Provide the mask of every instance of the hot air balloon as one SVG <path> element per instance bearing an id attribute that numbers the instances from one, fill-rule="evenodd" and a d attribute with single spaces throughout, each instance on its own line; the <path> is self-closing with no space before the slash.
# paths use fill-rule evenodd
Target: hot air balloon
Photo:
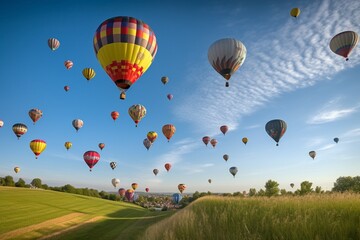
<path id="1" fill-rule="evenodd" d="M 149 149 L 152 145 L 151 141 L 147 138 L 146 137 L 143 141 L 143 145 L 145 146 L 148 151 Z"/>
<path id="2" fill-rule="evenodd" d="M 125 93 L 143 74 L 149 68 L 155 57 L 158 48 L 155 34 L 149 26 L 141 20 L 132 17 L 121 16 L 108 19 L 101 23 L 97 29 L 94 36 L 93 43 L 96 56 L 101 65 L 106 72 L 119 89 L 121 92 L 120 98 L 125 100 L 126 96 Z"/>
<path id="3" fill-rule="evenodd" d="M 152 144 L 156 139 L 158 135 L 155 131 L 149 131 L 147 135 L 147 137 Z"/>
<path id="4" fill-rule="evenodd" d="M 337 137 L 333 139 L 335 143 L 338 143 L 339 141 L 339 137 L 338 139 Z"/>
<path id="5" fill-rule="evenodd" d="M 161 81 L 164 85 L 168 83 L 169 79 L 168 77 L 164 76 L 161 78 Z"/>
<path id="6" fill-rule="evenodd" d="M 225 86 L 228 87 L 229 85 L 229 81 L 232 75 L 238 70 L 245 60 L 246 56 L 246 47 L 238 40 L 231 38 L 226 38 L 215 41 L 209 48 L 208 53 L 208 59 L 213 68 L 221 75 L 227 80 Z"/>
<path id="7" fill-rule="evenodd" d="M 172 196 L 172 200 L 174 204 L 179 204 L 180 200 L 181 202 L 182 196 L 182 195 L 178 193 L 174 193 Z"/>
<path id="8" fill-rule="evenodd" d="M 59 48 L 60 44 L 59 40 L 55 38 L 49 38 L 48 41 L 48 45 L 50 48 L 50 49 L 54 51 L 58 48 Z"/>
<path id="9" fill-rule="evenodd" d="M 149 188 L 145 188 L 145 191 L 148 192 L 149 192 Z"/>
<path id="10" fill-rule="evenodd" d="M 119 188 L 118 192 L 121 197 L 124 197 L 125 195 L 126 190 L 123 188 Z"/>
<path id="11" fill-rule="evenodd" d="M 234 177 L 235 179 L 235 175 L 236 175 L 238 171 L 237 167 L 231 167 L 229 170 L 229 171 Z"/>
<path id="12" fill-rule="evenodd" d="M 291 8 L 290 14 L 292 17 L 297 18 L 300 14 L 300 9 L 298 8 L 293 8 L 292 10 Z"/>
<path id="13" fill-rule="evenodd" d="M 225 154 L 224 153 L 223 158 L 225 161 L 228 161 L 229 157 L 229 155 Z"/>
<path id="14" fill-rule="evenodd" d="M 115 189 L 117 185 L 120 184 L 120 180 L 116 178 L 113 178 L 111 182 L 114 187 Z"/>
<path id="15" fill-rule="evenodd" d="M 172 94 L 167 94 L 167 96 L 168 100 L 172 100 L 173 96 Z"/>
<path id="16" fill-rule="evenodd" d="M 64 89 L 66 92 L 70 90 L 70 87 L 68 86 L 64 86 Z"/>
<path id="17" fill-rule="evenodd" d="M 355 48 L 359 40 L 358 34 L 356 32 L 352 31 L 345 31 L 336 35 L 331 39 L 330 44 L 330 48 L 334 53 L 343 57 L 348 61 L 348 57 L 353 49 Z"/>
<path id="18" fill-rule="evenodd" d="M 171 168 L 171 164 L 170 163 L 166 163 L 164 166 L 167 171 L 168 172 Z"/>
<path id="19" fill-rule="evenodd" d="M 28 129 L 26 125 L 21 123 L 17 123 L 13 125 L 12 129 L 15 134 L 16 135 L 18 139 L 27 132 Z"/>
<path id="20" fill-rule="evenodd" d="M 41 110 L 36 108 L 29 110 L 28 115 L 29 113 L 29 116 L 32 120 L 35 125 L 35 122 L 39 120 L 42 116 L 43 114 Z"/>
<path id="21" fill-rule="evenodd" d="M 69 70 L 69 69 L 73 67 L 73 62 L 69 60 L 68 60 L 64 62 L 65 67 Z"/>
<path id="22" fill-rule="evenodd" d="M 68 150 L 72 147 L 72 143 L 68 141 L 67 142 L 66 141 L 64 145 L 67 150 Z"/>
<path id="23" fill-rule="evenodd" d="M 220 131 L 225 135 L 228 130 L 228 126 L 224 125 L 220 127 Z"/>
<path id="24" fill-rule="evenodd" d="M 133 190 L 135 191 L 138 187 L 138 184 L 136 183 L 132 183 L 132 185 L 131 185 Z"/>
<path id="25" fill-rule="evenodd" d="M 210 179 L 208 179 L 208 181 L 211 185 L 212 180 Z"/>
<path id="26" fill-rule="evenodd" d="M 119 113 L 116 111 L 112 111 L 111 114 L 111 116 L 114 121 L 119 117 Z"/>
<path id="27" fill-rule="evenodd" d="M 287 127 L 287 125 L 285 121 L 279 119 L 275 119 L 268 122 L 267 123 L 265 127 L 265 129 L 269 136 L 274 139 L 277 144 L 275 145 L 278 146 L 279 141 L 286 131 Z"/>
<path id="28" fill-rule="evenodd" d="M 248 138 L 244 137 L 242 138 L 242 142 L 246 145 L 248 141 Z"/>
<path id="29" fill-rule="evenodd" d="M 87 165 L 89 166 L 90 170 L 91 172 L 92 170 L 92 169 L 100 159 L 100 154 L 98 152 L 94 151 L 88 151 L 84 153 L 83 158 Z"/>
<path id="30" fill-rule="evenodd" d="M 159 172 L 159 170 L 157 169 L 153 169 L 153 172 L 156 177 Z"/>
<path id="31" fill-rule="evenodd" d="M 316 152 L 314 151 L 310 151 L 309 154 L 312 159 L 314 159 L 316 156 Z"/>
<path id="32" fill-rule="evenodd" d="M 178 190 L 180 191 L 181 194 L 186 188 L 186 185 L 184 184 L 179 184 L 178 186 Z"/>
<path id="33" fill-rule="evenodd" d="M 94 69 L 90 68 L 84 68 L 82 72 L 83 75 L 88 81 L 95 77 L 96 74 Z"/>
<path id="34" fill-rule="evenodd" d="M 127 189 L 125 193 L 125 195 L 126 199 L 130 202 L 131 201 L 133 201 L 134 194 L 134 190 L 132 189 Z"/>
<path id="35" fill-rule="evenodd" d="M 215 148 L 217 143 L 218 143 L 216 139 L 212 138 L 214 139 L 210 139 L 212 140 L 210 141 L 211 145 Z"/>
<path id="36" fill-rule="evenodd" d="M 292 189 L 294 187 L 294 183 L 292 183 L 290 185 Z"/>
<path id="37" fill-rule="evenodd" d="M 168 141 L 168 143 L 176 131 L 176 129 L 174 125 L 170 124 L 167 124 L 162 127 L 162 131 L 165 137 L 166 137 Z"/>
<path id="38" fill-rule="evenodd" d="M 72 121 L 72 124 L 73 126 L 76 130 L 77 133 L 79 129 L 83 127 L 83 121 L 80 119 L 76 119 Z"/>
<path id="39" fill-rule="evenodd" d="M 36 158 L 37 159 L 40 154 L 45 150 L 46 146 L 46 142 L 43 140 L 37 139 L 30 141 L 30 147 L 34 154 L 35 154 Z"/>
<path id="40" fill-rule="evenodd" d="M 99 143 L 98 146 L 100 149 L 101 151 L 105 146 L 105 144 L 103 143 Z"/>
<path id="41" fill-rule="evenodd" d="M 14 167 L 15 174 L 16 172 L 17 174 L 20 170 L 20 168 L 18 167 Z"/>
<path id="42" fill-rule="evenodd" d="M 204 136 L 202 139 L 202 140 L 206 146 L 208 146 L 206 145 L 210 142 L 211 138 L 208 136 Z"/>
<path id="43" fill-rule="evenodd" d="M 131 118 L 132 118 L 136 125 L 136 127 L 143 117 L 145 117 L 146 113 L 146 109 L 143 105 L 139 104 L 134 104 L 136 105 L 132 105 L 128 110 L 128 112 Z"/>
<path id="44" fill-rule="evenodd" d="M 0 122 L 0 128 L 3 127 L 4 123 L 1 119 Z"/>
<path id="45" fill-rule="evenodd" d="M 117 167 L 117 163 L 115 162 L 110 162 L 110 166 L 112 169 L 113 170 Z"/>

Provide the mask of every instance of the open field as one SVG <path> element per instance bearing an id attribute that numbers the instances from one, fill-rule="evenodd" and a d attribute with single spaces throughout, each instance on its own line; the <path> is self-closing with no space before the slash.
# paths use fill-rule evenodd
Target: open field
<path id="1" fill-rule="evenodd" d="M 110 239 L 137 239 L 149 225 L 156 222 L 172 213 L 173 212 L 152 212 L 136 205 L 122 202 L 117 202 L 79 195 L 43 190 L 8 187 L 0 187 L 0 239 Z"/>
<path id="2" fill-rule="evenodd" d="M 329 195 L 316 195 L 297 197 L 274 197 L 270 198 L 264 197 L 241 198 L 231 197 L 220 197 L 212 196 L 202 197 L 174 215 L 148 228 L 142 239 L 164 239 L 168 240 L 175 239 L 253 239 L 284 239 L 299 240 L 332 239 L 341 240 L 360 239 L 360 194 L 333 194 Z"/>

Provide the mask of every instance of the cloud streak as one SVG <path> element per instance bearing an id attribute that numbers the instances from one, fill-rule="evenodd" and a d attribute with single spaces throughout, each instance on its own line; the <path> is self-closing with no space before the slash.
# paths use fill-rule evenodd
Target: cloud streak
<path id="1" fill-rule="evenodd" d="M 360 1 L 341 1 L 333 0 L 329 1 L 314 2 L 303 9 L 303 14 L 300 22 L 295 22 L 290 18 L 283 24 L 264 33 L 262 38 L 246 43 L 248 54 L 244 64 L 236 74 L 231 79 L 229 88 L 222 87 L 225 81 L 211 67 L 206 58 L 203 65 L 189 71 L 189 79 L 198 76 L 198 85 L 188 98 L 183 101 L 181 105 L 177 106 L 174 112 L 179 118 L 194 125 L 199 133 L 208 134 L 219 134 L 216 130 L 225 123 L 233 130 L 238 127 L 242 116 L 250 114 L 262 107 L 272 99 L 290 91 L 311 86 L 318 82 L 329 78 L 346 68 L 354 67 L 360 63 L 360 54 L 352 54 L 349 62 L 345 62 L 342 58 L 332 53 L 329 47 L 329 42 L 332 37 L 339 32 L 350 29 L 360 29 Z M 350 114 L 355 110 L 351 109 L 338 109 L 323 115 L 320 119 L 334 119 Z M 238 34 L 234 33 L 234 37 L 242 40 L 247 33 Z"/>

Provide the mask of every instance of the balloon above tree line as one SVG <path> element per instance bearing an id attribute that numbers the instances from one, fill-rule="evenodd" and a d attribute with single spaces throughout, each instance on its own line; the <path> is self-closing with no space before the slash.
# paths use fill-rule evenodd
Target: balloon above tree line
<path id="1" fill-rule="evenodd" d="M 229 171 L 234 177 L 235 179 L 235 175 L 236 175 L 238 171 L 237 167 L 231 167 L 229 170 Z"/>
<path id="2" fill-rule="evenodd" d="M 220 127 L 220 131 L 225 135 L 226 134 L 228 130 L 228 126 L 224 125 Z"/>
<path id="3" fill-rule="evenodd" d="M 114 121 L 119 117 L 119 113 L 116 111 L 112 111 L 111 114 L 111 116 Z"/>
<path id="4" fill-rule="evenodd" d="M 333 139 L 335 143 L 338 143 L 339 141 L 339 137 L 338 139 L 337 137 Z"/>
<path id="5" fill-rule="evenodd" d="M 210 179 L 208 179 L 208 181 L 211 185 L 212 180 Z"/>
<path id="6" fill-rule="evenodd" d="M 174 193 L 172 196 L 172 200 L 174 204 L 179 204 L 180 200 L 181 202 L 182 196 L 182 195 L 178 193 Z"/>
<path id="7" fill-rule="evenodd" d="M 204 136 L 202 139 L 202 140 L 206 146 L 207 146 L 211 139 L 209 136 Z"/>
<path id="8" fill-rule="evenodd" d="M 39 120 L 42 116 L 43 114 L 41 110 L 36 108 L 32 108 L 34 109 L 29 110 L 28 115 L 29 113 L 29 116 L 32 120 L 35 125 L 35 122 Z"/>
<path id="9" fill-rule="evenodd" d="M 164 85 L 168 83 L 169 79 L 168 77 L 164 76 L 161 78 L 161 81 Z"/>
<path id="10" fill-rule="evenodd" d="M 146 137 L 143 141 L 143 145 L 145 146 L 148 151 L 149 149 L 152 145 L 151 141 L 147 138 Z"/>
<path id="11" fill-rule="evenodd" d="M 171 164 L 170 163 L 166 163 L 164 166 L 167 171 L 168 173 L 171 168 Z"/>
<path id="12" fill-rule="evenodd" d="M 121 92 L 120 98 L 125 100 L 126 96 L 125 92 L 143 75 L 143 73 L 149 68 L 153 61 L 157 52 L 158 47 L 155 34 L 147 24 L 140 20 L 132 17 L 124 16 L 119 16 L 108 19 L 101 23 L 94 34 L 93 43 L 95 53 L 98 60 L 105 71 L 116 85 Z"/>
<path id="13" fill-rule="evenodd" d="M 212 138 L 210 142 L 211 144 L 214 148 L 215 148 L 218 142 L 217 140 L 213 138 L 213 140 Z"/>
<path id="14" fill-rule="evenodd" d="M 156 177 L 159 172 L 159 170 L 157 169 L 153 169 L 153 172 Z"/>
<path id="15" fill-rule="evenodd" d="M 116 178 L 113 178 L 111 182 L 114 187 L 115 189 L 116 187 L 116 186 L 120 184 L 120 180 Z"/>
<path id="16" fill-rule="evenodd" d="M 136 105 L 132 105 L 128 110 L 128 112 L 131 118 L 132 118 L 136 125 L 136 127 L 143 117 L 145 117 L 146 113 L 146 109 L 143 105 L 139 104 L 134 104 Z"/>
<path id="17" fill-rule="evenodd" d="M 77 130 L 76 131 L 77 133 L 79 129 L 83 127 L 83 121 L 80 119 L 74 119 L 72 122 L 73 127 Z"/>
<path id="18" fill-rule="evenodd" d="M 26 125 L 21 123 L 17 123 L 13 125 L 12 128 L 13 132 L 14 132 L 18 139 L 27 132 L 28 129 Z"/>
<path id="19" fill-rule="evenodd" d="M 349 58 L 348 58 L 351 52 L 356 46 L 359 40 L 358 34 L 356 32 L 352 31 L 345 31 L 336 35 L 331 39 L 330 44 L 330 48 L 334 53 L 343 57 L 348 61 Z"/>
<path id="20" fill-rule="evenodd" d="M 229 155 L 225 154 L 224 153 L 223 158 L 225 161 L 228 161 L 229 157 Z"/>
<path id="21" fill-rule="evenodd" d="M 292 183 L 290 185 L 292 189 L 294 187 L 294 183 Z"/>
<path id="22" fill-rule="evenodd" d="M 40 154 L 46 149 L 46 142 L 43 140 L 37 139 L 30 141 L 30 148 L 33 152 L 35 154 L 36 158 L 37 159 Z"/>
<path id="23" fill-rule="evenodd" d="M 291 8 L 290 14 L 292 17 L 297 18 L 300 14 L 300 9 L 298 8 L 293 8 L 292 10 Z"/>
<path id="24" fill-rule="evenodd" d="M 89 166 L 90 170 L 91 172 L 92 170 L 92 169 L 97 163 L 100 159 L 100 154 L 98 152 L 94 151 L 88 151 L 84 153 L 83 158 L 87 165 Z"/>
<path id="25" fill-rule="evenodd" d="M 265 129 L 269 136 L 274 139 L 277 144 L 275 145 L 278 146 L 278 142 L 279 142 L 282 136 L 283 136 L 287 129 L 287 125 L 285 121 L 279 119 L 275 119 L 270 121 L 265 125 Z"/>
<path id="26" fill-rule="evenodd" d="M 247 51 L 245 46 L 238 40 L 231 38 L 226 38 L 215 41 L 209 48 L 208 53 L 208 59 L 213 68 L 221 75 L 227 80 L 225 86 L 228 87 L 229 85 L 229 81 L 231 77 L 240 67 L 244 63 L 246 56 Z"/>
<path id="27" fill-rule="evenodd" d="M 117 167 L 117 163 L 115 162 L 110 162 L 110 166 L 112 169 L 113 170 Z"/>
<path id="28" fill-rule="evenodd" d="M 119 188 L 118 192 L 121 197 L 124 197 L 125 195 L 126 190 L 123 188 Z"/>
<path id="29" fill-rule="evenodd" d="M 125 195 L 126 199 L 130 202 L 131 201 L 133 201 L 134 194 L 134 190 L 132 189 L 127 189 L 125 193 Z"/>
<path id="30" fill-rule="evenodd" d="M 55 38 L 49 38 L 48 41 L 48 45 L 52 51 L 54 51 L 59 48 L 60 44 L 59 40 Z"/>
<path id="31" fill-rule="evenodd" d="M 248 138 L 244 137 L 242 138 L 242 142 L 246 145 L 248 141 Z"/>
<path id="32" fill-rule="evenodd" d="M 167 124 L 163 126 L 162 129 L 163 134 L 167 139 L 168 141 L 168 143 L 176 131 L 176 129 L 174 125 L 171 124 Z"/>
<path id="33" fill-rule="evenodd" d="M 69 60 L 68 60 L 64 62 L 64 64 L 67 70 L 68 68 L 68 70 L 71 69 L 73 66 L 73 62 Z"/>
<path id="34" fill-rule="evenodd" d="M 16 172 L 17 174 L 20 170 L 20 168 L 18 167 L 14 167 L 15 174 Z"/>
<path id="35" fill-rule="evenodd" d="M 95 77 L 96 73 L 94 69 L 90 68 L 84 68 L 82 72 L 83 75 L 88 81 Z"/>
<path id="36" fill-rule="evenodd" d="M 136 183 L 132 183 L 132 185 L 131 185 L 133 190 L 136 190 L 138 188 L 138 184 Z"/>
<path id="37" fill-rule="evenodd" d="M 316 156 L 316 152 L 314 151 L 310 151 L 309 154 L 312 159 L 314 159 Z"/>
<path id="38" fill-rule="evenodd" d="M 186 186 L 185 184 L 179 184 L 178 186 L 178 190 L 180 191 L 181 194 L 184 190 L 185 192 Z"/>
<path id="39" fill-rule="evenodd" d="M 66 141 L 64 145 L 67 150 L 68 150 L 72 147 L 72 143 L 68 141 L 67 142 Z"/>
<path id="40" fill-rule="evenodd" d="M 145 191 L 148 192 L 149 192 L 149 188 L 145 188 Z"/>

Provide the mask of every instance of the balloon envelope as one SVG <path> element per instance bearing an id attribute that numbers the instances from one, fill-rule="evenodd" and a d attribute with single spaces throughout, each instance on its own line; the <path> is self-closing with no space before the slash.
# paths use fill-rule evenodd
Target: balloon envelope
<path id="1" fill-rule="evenodd" d="M 242 142 L 246 145 L 248 141 L 248 138 L 244 137 L 242 138 Z"/>
<path id="2" fill-rule="evenodd" d="M 291 8 L 290 15 L 295 18 L 299 16 L 300 14 L 300 9 L 298 8 L 293 8 L 292 10 Z"/>
<path id="3" fill-rule="evenodd" d="M 211 139 L 210 144 L 211 142 L 211 145 L 215 148 L 218 142 L 216 139 Z"/>
<path id="4" fill-rule="evenodd" d="M 117 167 L 117 163 L 115 162 L 110 162 L 110 166 L 112 169 L 113 170 Z"/>
<path id="5" fill-rule="evenodd" d="M 172 195 L 172 199 L 174 204 L 179 204 L 180 200 L 181 202 L 182 196 L 182 195 L 178 193 L 176 193 Z"/>
<path id="6" fill-rule="evenodd" d="M 181 194 L 186 188 L 186 185 L 184 184 L 179 184 L 178 186 L 178 190 L 180 191 Z"/>
<path id="7" fill-rule="evenodd" d="M 131 185 L 133 190 L 136 190 L 138 186 L 138 184 L 136 183 L 132 183 L 132 185 Z"/>
<path id="8" fill-rule="evenodd" d="M 358 44 L 359 38 L 357 33 L 353 31 L 345 31 L 336 35 L 331 39 L 330 44 L 330 48 L 334 53 L 343 57 L 347 60 L 351 52 L 356 46 Z"/>
<path id="9" fill-rule="evenodd" d="M 283 136 L 287 129 L 287 125 L 285 121 L 279 119 L 275 119 L 270 121 L 265 125 L 265 129 L 269 136 L 274 139 L 277 144 L 276 144 L 278 147 L 278 143 L 282 136 Z"/>
<path id="10" fill-rule="evenodd" d="M 45 150 L 46 146 L 46 142 L 43 140 L 37 139 L 30 141 L 30 147 L 34 154 L 35 154 L 36 158 L 37 159 L 40 154 Z"/>
<path id="11" fill-rule="evenodd" d="M 238 171 L 237 167 L 231 167 L 229 170 L 229 171 L 234 177 L 235 179 L 235 175 L 236 175 Z"/>
<path id="12" fill-rule="evenodd" d="M 133 201 L 134 194 L 134 190 L 132 189 L 127 189 L 125 193 L 125 195 L 126 199 L 130 202 L 131 201 Z"/>
<path id="13" fill-rule="evenodd" d="M 158 134 L 154 131 L 149 131 L 147 135 L 147 137 L 152 144 L 157 138 Z"/>
<path id="14" fill-rule="evenodd" d="M 337 138 L 334 138 L 334 142 L 337 143 L 339 142 L 339 138 L 335 137 Z"/>
<path id="15" fill-rule="evenodd" d="M 228 126 L 224 125 L 220 127 L 220 131 L 225 135 L 228 130 Z"/>
<path id="16" fill-rule="evenodd" d="M 312 159 L 314 159 L 316 156 L 316 152 L 314 151 L 310 151 L 309 154 Z"/>
<path id="17" fill-rule="evenodd" d="M 97 163 L 100 159 L 100 154 L 98 152 L 94 151 L 88 151 L 83 154 L 83 158 L 86 163 L 89 166 L 90 170 L 91 172 L 92 170 L 92 169 Z"/>
<path id="18" fill-rule="evenodd" d="M 166 163 L 164 166 L 167 171 L 169 171 L 171 168 L 171 164 L 170 163 Z"/>
<path id="19" fill-rule="evenodd" d="M 113 178 L 111 182 L 114 187 L 116 188 L 117 185 L 120 184 L 120 180 L 116 178 Z"/>
<path id="20" fill-rule="evenodd" d="M 41 110 L 36 108 L 34 108 L 30 110 L 28 114 L 29 114 L 29 116 L 32 120 L 35 125 L 35 122 L 39 120 L 42 116 L 43 114 Z"/>
<path id="21" fill-rule="evenodd" d="M 152 145 L 152 142 L 147 138 L 146 137 L 143 141 L 143 145 L 145 146 L 148 151 L 149 149 Z"/>
<path id="22" fill-rule="evenodd" d="M 17 123 L 13 125 L 12 128 L 13 131 L 18 138 L 18 139 L 27 132 L 28 129 L 26 125 L 21 123 Z"/>
<path id="23" fill-rule="evenodd" d="M 169 143 L 169 141 L 172 137 L 176 131 L 176 129 L 174 125 L 170 124 L 167 124 L 162 127 L 162 131 L 165 137 L 166 137 L 168 141 Z"/>
<path id="24" fill-rule="evenodd" d="M 14 167 L 15 174 L 16 172 L 17 174 L 20 170 L 20 168 L 18 167 Z"/>
<path id="25" fill-rule="evenodd" d="M 72 122 L 73 127 L 76 129 L 77 132 L 80 128 L 82 128 L 84 123 L 83 122 L 81 119 L 74 119 Z"/>
<path id="26" fill-rule="evenodd" d="M 157 169 L 153 169 L 153 172 L 155 176 L 159 173 L 159 170 Z"/>
<path id="27" fill-rule="evenodd" d="M 68 150 L 72 147 L 72 143 L 70 142 L 65 142 L 65 144 L 64 145 L 67 150 Z"/>
<path id="28" fill-rule="evenodd" d="M 67 70 L 68 69 L 69 69 L 73 67 L 73 62 L 69 60 L 68 60 L 64 62 L 64 64 Z"/>
<path id="29" fill-rule="evenodd" d="M 140 122 L 143 117 L 145 117 L 146 113 L 146 109 L 143 105 L 139 104 L 134 104 L 136 105 L 132 105 L 128 110 L 128 112 L 131 118 L 132 118 L 136 125 L 137 126 L 139 122 Z"/>
<path id="30" fill-rule="evenodd" d="M 111 114 L 111 116 L 114 121 L 119 117 L 119 113 L 116 111 L 112 111 Z"/>
<path id="31" fill-rule="evenodd" d="M 82 72 L 83 76 L 88 80 L 90 80 L 95 77 L 96 74 L 94 69 L 90 68 L 84 68 Z"/>
<path id="32" fill-rule="evenodd" d="M 223 158 L 226 162 L 229 158 L 229 155 L 225 154 L 224 153 Z"/>
<path id="33" fill-rule="evenodd" d="M 164 85 L 168 83 L 169 79 L 168 77 L 164 76 L 161 78 L 161 81 Z"/>
<path id="34" fill-rule="evenodd" d="M 60 44 L 59 40 L 55 38 L 49 38 L 48 41 L 48 45 L 50 49 L 54 51 L 59 48 Z"/>
<path id="35" fill-rule="evenodd" d="M 105 144 L 103 143 L 99 143 L 98 146 L 100 149 L 101 151 L 105 146 Z"/>
<path id="36" fill-rule="evenodd" d="M 4 123 L 1 119 L 0 122 L 0 128 L 3 127 Z"/>
<path id="37" fill-rule="evenodd" d="M 125 192 L 127 191 L 123 188 L 119 188 L 118 192 L 121 197 L 125 196 Z"/>

